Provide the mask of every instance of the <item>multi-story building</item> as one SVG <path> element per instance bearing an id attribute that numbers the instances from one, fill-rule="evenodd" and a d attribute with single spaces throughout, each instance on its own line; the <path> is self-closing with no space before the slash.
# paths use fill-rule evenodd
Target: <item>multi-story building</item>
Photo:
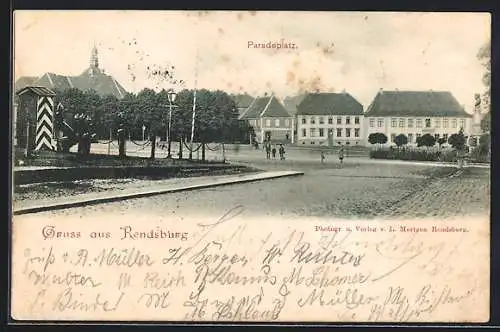
<path id="1" fill-rule="evenodd" d="M 269 141 L 273 143 L 293 143 L 294 138 L 293 137 L 294 119 L 288 112 L 281 103 L 274 95 L 267 96 L 256 98 L 255 99 L 239 118 L 239 120 L 246 120 L 253 128 L 258 142 L 262 143 L 265 141 Z"/>
<path id="2" fill-rule="evenodd" d="M 307 95 L 297 107 L 297 143 L 300 145 L 326 145 L 330 146 L 337 145 L 363 145 L 363 107 L 357 100 L 347 93 L 313 93 Z"/>
<path id="3" fill-rule="evenodd" d="M 437 138 L 443 138 L 447 140 L 450 135 L 458 132 L 462 127 L 466 136 L 471 133 L 472 115 L 466 112 L 450 92 L 442 91 L 386 91 L 380 90 L 364 115 L 365 121 L 364 126 L 365 138 L 368 145 L 368 138 L 371 133 L 384 133 L 388 139 L 386 145 L 393 145 L 395 136 L 402 134 L 407 136 L 409 145 L 415 145 L 417 138 L 425 134 L 431 134 Z"/>

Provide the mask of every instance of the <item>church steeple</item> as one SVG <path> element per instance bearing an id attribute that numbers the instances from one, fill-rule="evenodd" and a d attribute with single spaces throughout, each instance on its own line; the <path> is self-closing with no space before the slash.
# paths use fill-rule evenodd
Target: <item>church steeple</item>
<path id="1" fill-rule="evenodd" d="M 90 67 L 93 69 L 98 69 L 99 67 L 98 55 L 98 51 L 96 45 L 94 44 L 91 54 L 90 59 Z"/>

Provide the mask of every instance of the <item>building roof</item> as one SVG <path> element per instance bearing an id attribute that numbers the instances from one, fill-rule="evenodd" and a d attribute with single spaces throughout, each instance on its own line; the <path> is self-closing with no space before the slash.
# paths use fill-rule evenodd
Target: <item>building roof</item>
<path id="1" fill-rule="evenodd" d="M 33 85 L 46 87 L 47 88 L 57 90 L 66 90 L 72 88 L 76 88 L 83 91 L 94 89 L 100 96 L 112 95 L 118 98 L 124 97 L 127 92 L 114 78 L 99 71 L 98 72 L 87 70 L 79 76 L 68 76 L 51 73 L 46 73 L 32 83 Z M 15 86 L 22 86 L 27 81 L 25 77 L 21 77 L 16 82 Z"/>
<path id="2" fill-rule="evenodd" d="M 112 95 L 118 98 L 124 97 L 128 92 L 111 76 L 105 74 L 104 71 L 99 68 L 99 64 L 97 56 L 97 50 L 94 45 L 90 60 L 90 66 L 81 74 L 77 76 L 58 75 L 58 74 L 48 72 L 38 78 L 32 77 L 20 77 L 15 83 L 15 90 L 17 91 L 27 86 L 33 85 L 40 86 L 55 90 L 66 90 L 72 88 L 76 88 L 83 91 L 94 89 L 100 96 Z"/>
<path id="3" fill-rule="evenodd" d="M 378 116 L 417 116 L 462 117 L 472 117 L 472 115 L 466 112 L 450 92 L 444 91 L 380 91 L 375 98 L 367 110 L 365 116 L 377 117 Z"/>
<path id="4" fill-rule="evenodd" d="M 44 87 L 36 86 L 28 86 L 16 91 L 16 95 L 21 95 L 27 92 L 31 92 L 34 93 L 39 96 L 55 96 L 55 93 L 51 90 Z"/>
<path id="5" fill-rule="evenodd" d="M 363 106 L 353 97 L 347 93 L 313 93 L 307 95 L 297 107 L 297 114 L 304 115 L 363 115 Z"/>
<path id="6" fill-rule="evenodd" d="M 253 119 L 265 117 L 289 117 L 291 116 L 281 103 L 274 95 L 256 98 L 243 114 L 240 117 L 240 119 Z"/>
<path id="7" fill-rule="evenodd" d="M 245 93 L 246 94 L 238 94 L 229 96 L 235 101 L 237 108 L 245 108 L 249 107 L 255 98 Z"/>
<path id="8" fill-rule="evenodd" d="M 305 94 L 302 94 L 294 96 L 289 96 L 284 98 L 283 103 L 284 106 L 290 114 L 295 115 L 297 112 L 297 108 L 300 103 L 304 99 L 306 95 Z"/>

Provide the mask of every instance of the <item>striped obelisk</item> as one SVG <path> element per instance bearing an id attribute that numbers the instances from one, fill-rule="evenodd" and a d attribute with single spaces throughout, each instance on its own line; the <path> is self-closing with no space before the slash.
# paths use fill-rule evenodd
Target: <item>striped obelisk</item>
<path id="1" fill-rule="evenodd" d="M 55 142 L 53 135 L 53 116 L 54 102 L 52 97 L 48 96 L 40 96 L 37 101 L 37 120 L 35 144 L 35 151 L 44 150 L 54 150 Z"/>

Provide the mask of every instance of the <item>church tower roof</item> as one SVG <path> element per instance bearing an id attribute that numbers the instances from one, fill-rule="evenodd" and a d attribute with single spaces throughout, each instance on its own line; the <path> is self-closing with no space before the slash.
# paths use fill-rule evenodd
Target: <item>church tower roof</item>
<path id="1" fill-rule="evenodd" d="M 91 68 L 95 68 L 97 69 L 99 67 L 98 52 L 97 48 L 94 43 L 94 45 L 91 52 L 90 61 L 90 66 Z"/>

